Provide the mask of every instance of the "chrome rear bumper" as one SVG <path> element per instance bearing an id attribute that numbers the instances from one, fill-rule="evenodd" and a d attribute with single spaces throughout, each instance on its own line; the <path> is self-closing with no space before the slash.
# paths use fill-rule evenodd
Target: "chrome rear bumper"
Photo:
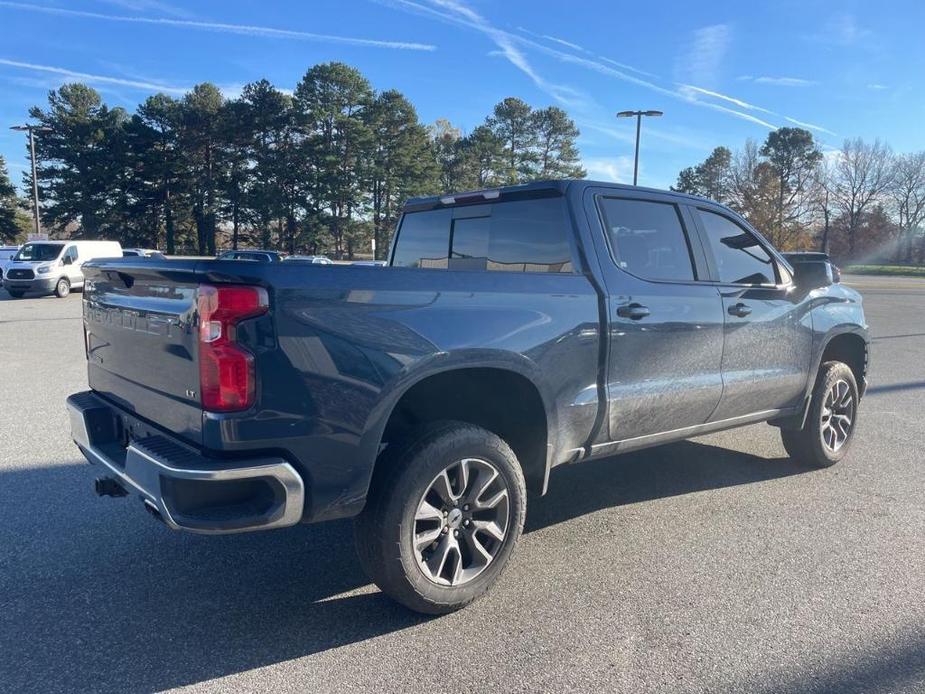
<path id="1" fill-rule="evenodd" d="M 73 439 L 89 462 L 101 466 L 130 492 L 138 492 L 149 507 L 156 511 L 169 527 L 198 533 L 221 534 L 270 529 L 295 525 L 301 520 L 305 501 L 305 486 L 302 478 L 291 464 L 280 458 L 264 458 L 232 461 L 209 458 L 153 429 L 133 425 L 132 417 L 90 391 L 70 395 L 67 401 Z"/>

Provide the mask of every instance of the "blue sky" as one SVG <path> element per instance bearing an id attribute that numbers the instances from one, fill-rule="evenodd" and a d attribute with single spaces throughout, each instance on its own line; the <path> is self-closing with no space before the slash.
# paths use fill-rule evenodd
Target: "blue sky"
<path id="1" fill-rule="evenodd" d="M 763 141 L 770 128 L 791 125 L 810 126 L 825 148 L 838 147 L 845 137 L 884 138 L 898 151 L 925 149 L 925 45 L 921 39 L 925 10 L 922 0 L 889 0 L 875 4 L 854 1 L 688 2 L 421 0 L 204 1 L 183 3 L 178 0 L 38 0 L 0 3 L 0 124 L 23 123 L 29 105 L 44 104 L 48 91 L 67 81 L 85 81 L 98 89 L 109 104 L 130 108 L 156 90 L 178 95 L 197 82 L 212 81 L 234 96 L 244 83 L 265 77 L 282 89 L 292 89 L 310 65 L 335 59 L 358 67 L 378 89 L 398 88 L 414 102 L 424 123 L 443 117 L 467 131 L 479 124 L 497 100 L 515 95 L 536 106 L 555 104 L 567 110 L 583 132 L 578 144 L 591 178 L 626 181 L 632 178 L 633 124 L 613 117 L 622 109 L 661 109 L 666 116 L 645 122 L 639 183 L 663 188 L 673 182 L 679 169 L 701 161 L 717 144 L 738 148 L 748 137 Z M 28 162 L 23 134 L 0 128 L 0 149 L 17 184 Z"/>

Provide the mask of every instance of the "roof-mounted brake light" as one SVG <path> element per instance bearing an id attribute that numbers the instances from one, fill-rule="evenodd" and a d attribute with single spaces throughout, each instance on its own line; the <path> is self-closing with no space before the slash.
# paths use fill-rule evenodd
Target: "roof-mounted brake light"
<path id="1" fill-rule="evenodd" d="M 450 205 L 457 204 L 480 201 L 495 200 L 500 197 L 501 190 L 487 190 L 453 195 L 444 196 L 440 198 L 440 203 L 444 205 Z"/>

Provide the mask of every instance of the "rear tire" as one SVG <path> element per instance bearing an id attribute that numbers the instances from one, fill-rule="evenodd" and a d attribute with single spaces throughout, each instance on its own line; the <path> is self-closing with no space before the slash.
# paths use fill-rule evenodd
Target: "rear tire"
<path id="1" fill-rule="evenodd" d="M 512 450 L 501 438 L 483 428 L 460 422 L 438 422 L 408 438 L 405 444 L 392 444 L 378 463 L 365 510 L 355 520 L 355 541 L 363 569 L 382 591 L 411 610 L 428 614 L 444 614 L 460 609 L 483 595 L 500 576 L 522 531 L 526 510 L 526 489 L 521 467 Z"/>
<path id="2" fill-rule="evenodd" d="M 781 429 L 782 443 L 793 460 L 816 467 L 829 467 L 840 461 L 848 452 L 856 428 L 859 393 L 853 373 L 847 365 L 841 362 L 832 361 L 822 364 L 814 387 L 806 420 L 802 429 Z"/>
<path id="3" fill-rule="evenodd" d="M 56 284 L 54 292 L 55 296 L 59 298 L 63 298 L 67 296 L 70 292 L 70 284 L 69 280 L 65 278 L 60 278 Z"/>

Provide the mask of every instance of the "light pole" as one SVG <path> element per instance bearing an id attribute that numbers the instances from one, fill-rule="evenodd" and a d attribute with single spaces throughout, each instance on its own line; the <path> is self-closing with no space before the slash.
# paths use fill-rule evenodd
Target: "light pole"
<path id="1" fill-rule="evenodd" d="M 34 137 L 34 132 L 50 132 L 52 128 L 45 126 L 41 126 L 28 124 L 17 126 L 10 126 L 13 131 L 28 131 L 31 160 L 32 179 L 34 214 L 34 218 L 35 232 L 37 236 L 41 234 L 41 229 L 39 211 L 39 204 L 37 180 L 36 169 L 36 163 Z"/>
<path id="2" fill-rule="evenodd" d="M 633 186 L 637 185 L 638 174 L 639 152 L 641 124 L 641 119 L 643 116 L 658 117 L 663 115 L 663 111 L 651 110 L 645 111 L 623 111 L 616 113 L 617 117 L 636 117 L 636 135 L 635 146 L 634 167 Z"/>

